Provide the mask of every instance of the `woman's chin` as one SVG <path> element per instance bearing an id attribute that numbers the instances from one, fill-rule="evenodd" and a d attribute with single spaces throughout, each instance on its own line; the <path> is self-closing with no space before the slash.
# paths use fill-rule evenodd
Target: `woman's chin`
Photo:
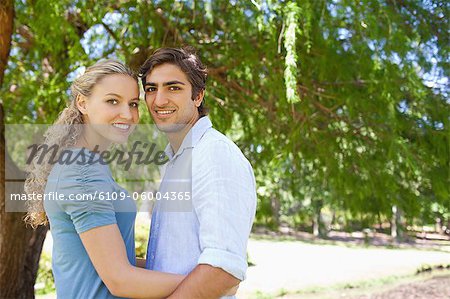
<path id="1" fill-rule="evenodd" d="M 110 140 L 113 144 L 125 144 L 127 143 L 129 138 L 127 137 L 129 136 L 123 137 L 116 137 Z"/>

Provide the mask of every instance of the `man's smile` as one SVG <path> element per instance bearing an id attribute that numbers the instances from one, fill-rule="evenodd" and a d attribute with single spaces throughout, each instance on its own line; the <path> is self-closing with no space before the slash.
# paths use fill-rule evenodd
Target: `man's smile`
<path id="1" fill-rule="evenodd" d="M 167 118 L 172 116 L 176 110 L 177 109 L 155 109 L 154 111 L 158 118 Z"/>

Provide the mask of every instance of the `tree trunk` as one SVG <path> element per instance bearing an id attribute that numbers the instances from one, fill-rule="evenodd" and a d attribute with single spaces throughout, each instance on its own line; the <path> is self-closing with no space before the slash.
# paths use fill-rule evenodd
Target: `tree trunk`
<path id="1" fill-rule="evenodd" d="M 4 72 L 6 68 L 7 62 L 9 55 L 11 43 L 11 39 L 13 28 L 14 11 L 13 0 L 0 0 L 0 88 L 3 82 Z"/>
<path id="2" fill-rule="evenodd" d="M 392 205 L 392 210 L 391 229 L 391 237 L 397 241 L 401 241 L 403 235 L 402 233 L 401 212 L 399 208 L 395 205 L 393 207 Z"/>
<path id="3" fill-rule="evenodd" d="M 313 234 L 315 237 L 319 237 L 320 235 L 320 213 L 316 215 L 315 216 L 315 217 L 313 221 Z"/>
<path id="4" fill-rule="evenodd" d="M 437 216 L 435 219 L 435 231 L 440 234 L 441 233 L 443 232 L 443 225 L 442 220 L 441 218 Z"/>
<path id="5" fill-rule="evenodd" d="M 1 206 L 0 218 L 0 298 L 34 298 L 34 286 L 37 274 L 40 256 L 47 229 L 47 227 L 41 227 L 35 230 L 25 226 L 23 219 L 25 213 L 21 212 L 6 212 L 6 204 L 5 200 L 10 193 L 23 193 L 23 184 L 15 184 L 7 190 L 8 194 L 6 194 L 5 185 L 5 171 L 7 171 L 9 177 L 24 180 L 25 174 L 18 169 L 5 150 L 4 130 L 3 119 L 3 110 L 0 104 L 0 124 L 1 128 L 0 151 L 0 167 L 1 171 L 0 179 L 1 183 L 0 194 L 0 208 Z"/>
<path id="6" fill-rule="evenodd" d="M 6 212 L 6 203 L 5 172 L 8 171 L 8 175 L 17 178 L 24 178 L 24 174 L 15 165 L 6 152 L 5 142 L 3 105 L 0 102 L 0 298 L 34 298 L 34 286 L 37 274 L 40 255 L 47 228 L 42 227 L 35 231 L 29 228 L 26 228 L 23 221 L 24 213 L 18 213 Z M 14 10 L 13 1 L 0 0 L 0 87 L 2 86 L 3 80 L 11 45 L 11 36 L 13 29 Z M 23 193 L 23 184 L 15 184 L 14 188 L 7 191 L 12 192 Z"/>
<path id="7" fill-rule="evenodd" d="M 447 221 L 447 225 L 445 230 L 444 231 L 445 234 L 450 235 L 450 218 L 448 218 Z"/>
<path id="8" fill-rule="evenodd" d="M 272 219 L 272 223 L 274 226 L 274 227 L 278 229 L 280 225 L 280 212 L 281 204 L 279 198 L 276 196 L 272 195 L 271 198 L 271 205 Z"/>
<path id="9" fill-rule="evenodd" d="M 322 218 L 321 211 L 323 207 L 323 201 L 321 200 L 314 200 L 313 205 L 314 212 L 313 221 L 313 235 L 316 237 L 322 236 L 321 225 L 322 227 Z"/>
<path id="10" fill-rule="evenodd" d="M 397 208 L 394 204 L 394 206 L 392 206 L 392 210 L 391 227 L 391 237 L 394 239 L 398 238 L 397 237 Z"/>

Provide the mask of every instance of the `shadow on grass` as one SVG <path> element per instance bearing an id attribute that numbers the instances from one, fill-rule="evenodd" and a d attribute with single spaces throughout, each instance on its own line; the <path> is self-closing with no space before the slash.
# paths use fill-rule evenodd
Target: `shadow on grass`
<path id="1" fill-rule="evenodd" d="M 380 233 L 372 232 L 368 233 L 362 232 L 347 233 L 343 232 L 331 231 L 327 237 L 316 237 L 310 233 L 290 230 L 284 231 L 272 231 L 265 228 L 256 228 L 254 232 L 250 235 L 253 240 L 259 240 L 279 242 L 286 241 L 298 241 L 309 244 L 316 245 L 329 245 L 342 246 L 352 248 L 372 248 L 395 249 L 409 249 L 429 251 L 450 252 L 450 240 L 434 239 L 418 239 L 410 236 L 406 241 L 397 241 L 388 235 Z"/>

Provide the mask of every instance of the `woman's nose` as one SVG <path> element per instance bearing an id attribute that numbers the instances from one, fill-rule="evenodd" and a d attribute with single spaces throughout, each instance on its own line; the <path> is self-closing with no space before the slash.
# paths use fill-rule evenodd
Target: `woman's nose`
<path id="1" fill-rule="evenodd" d="M 131 120 L 133 116 L 132 113 L 131 108 L 128 104 L 123 106 L 120 112 L 120 117 L 127 120 Z"/>

